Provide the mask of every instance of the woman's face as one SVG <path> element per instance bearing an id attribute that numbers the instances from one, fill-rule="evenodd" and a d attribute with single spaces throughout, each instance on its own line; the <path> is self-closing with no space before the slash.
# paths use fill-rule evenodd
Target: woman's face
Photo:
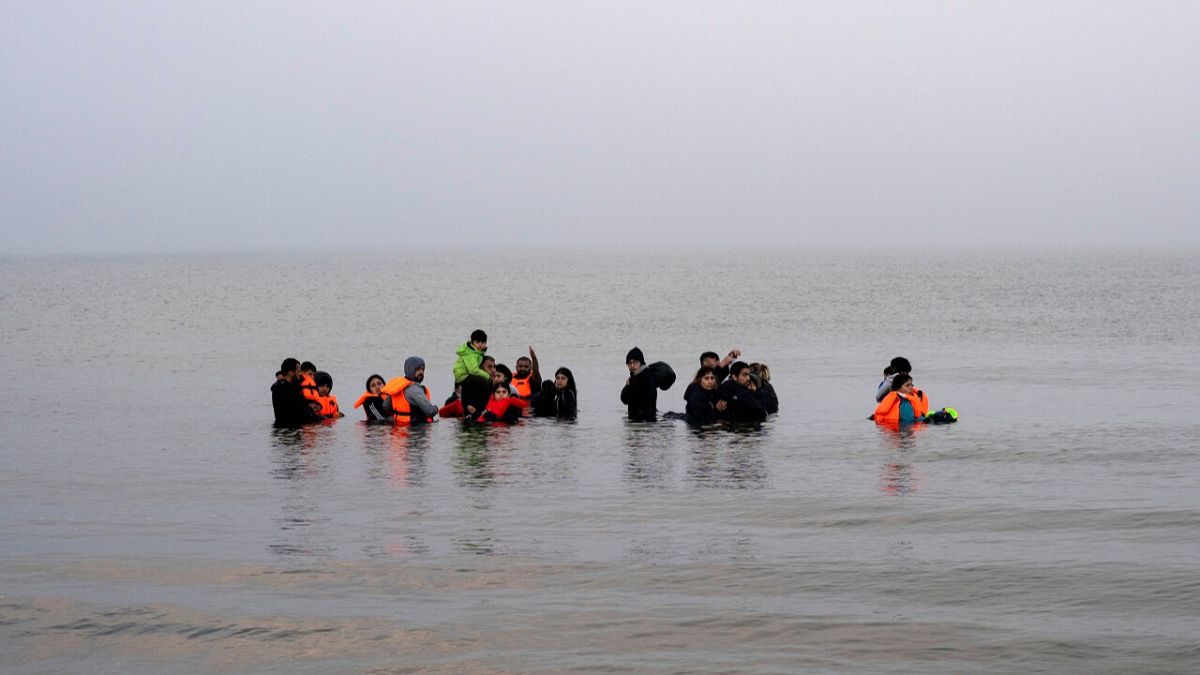
<path id="1" fill-rule="evenodd" d="M 911 380 L 906 382 L 899 388 L 899 392 L 905 395 L 913 395 L 915 387 Z"/>
<path id="2" fill-rule="evenodd" d="M 710 372 L 705 374 L 701 377 L 700 386 L 706 390 L 715 390 L 717 385 L 715 375 Z"/>
<path id="3" fill-rule="evenodd" d="M 566 389 L 569 383 L 568 379 L 566 375 L 562 373 L 555 374 L 555 385 L 557 389 Z"/>
<path id="4" fill-rule="evenodd" d="M 370 382 L 368 386 L 368 391 L 372 394 L 378 394 L 382 388 L 384 384 L 382 380 L 378 378 L 373 378 Z"/>
<path id="5" fill-rule="evenodd" d="M 509 391 L 502 387 L 495 390 L 494 395 L 495 400 L 501 400 L 505 399 L 509 397 Z"/>

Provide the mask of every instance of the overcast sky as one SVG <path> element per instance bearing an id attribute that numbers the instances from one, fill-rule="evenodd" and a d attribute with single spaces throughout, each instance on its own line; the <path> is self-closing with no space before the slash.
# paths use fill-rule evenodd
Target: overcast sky
<path id="1" fill-rule="evenodd" d="M 873 247 L 935 243 L 944 246 L 1200 246 L 1200 3 L 1196 2 L 543 2 L 59 2 L 0 0 L 0 254 L 269 250 L 273 248 L 494 247 Z"/>

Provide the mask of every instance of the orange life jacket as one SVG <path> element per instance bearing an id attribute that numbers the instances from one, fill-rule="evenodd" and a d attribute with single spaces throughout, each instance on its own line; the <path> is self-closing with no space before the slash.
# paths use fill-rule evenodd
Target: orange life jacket
<path id="1" fill-rule="evenodd" d="M 338 417 L 340 413 L 336 397 L 331 395 L 323 397 L 319 396 L 314 398 L 321 406 L 320 414 L 326 417 Z"/>
<path id="2" fill-rule="evenodd" d="M 889 392 L 877 406 L 873 418 L 876 422 L 892 424 L 899 423 L 900 415 L 900 403 L 902 399 L 908 401 L 912 407 L 915 418 L 920 419 L 928 413 L 928 399 L 921 390 L 915 390 L 912 396 L 907 396 L 897 391 Z"/>
<path id="3" fill-rule="evenodd" d="M 320 396 L 313 376 L 306 374 L 302 374 L 301 379 L 300 386 L 304 397 L 310 399 L 318 399 Z"/>
<path id="4" fill-rule="evenodd" d="M 411 424 L 413 413 L 410 403 L 404 395 L 404 391 L 414 382 L 406 378 L 401 377 L 390 380 L 382 389 L 380 393 L 389 395 L 392 401 L 392 405 L 395 412 L 394 423 L 402 425 Z M 427 398 L 430 398 L 430 390 L 426 386 L 421 385 Z M 429 417 L 424 420 L 429 422 L 433 419 Z"/>
<path id="5" fill-rule="evenodd" d="M 512 389 L 512 393 L 523 399 L 528 399 L 532 397 L 532 374 L 524 378 L 513 377 L 510 383 Z"/>

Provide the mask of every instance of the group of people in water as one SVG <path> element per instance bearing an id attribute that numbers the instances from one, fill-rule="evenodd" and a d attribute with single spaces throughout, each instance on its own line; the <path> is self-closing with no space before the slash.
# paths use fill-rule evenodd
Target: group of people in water
<path id="1" fill-rule="evenodd" d="M 566 367 L 557 369 L 553 380 L 542 380 L 537 356 L 532 347 L 515 362 L 515 371 L 486 354 L 488 337 L 484 331 L 476 330 L 458 350 L 453 368 L 455 391 L 440 407 L 431 400 L 430 390 L 424 384 L 426 363 L 421 357 L 411 356 L 404 361 L 403 376 L 388 380 L 375 373 L 367 379 L 364 392 L 353 405 L 355 409 L 362 408 L 367 422 L 415 425 L 432 422 L 439 418 L 458 418 L 481 423 L 512 423 L 527 415 L 574 420 L 577 410 L 577 391 L 573 373 Z M 276 425 L 289 427 L 343 417 L 335 396 L 331 395 L 332 377 L 310 363 L 291 358 L 283 361 L 271 391 Z"/>
<path id="2" fill-rule="evenodd" d="M 705 424 L 721 421 L 737 423 L 760 422 L 779 411 L 779 400 L 770 381 L 770 370 L 765 364 L 740 362 L 741 351 L 733 348 L 723 359 L 714 352 L 706 352 L 700 355 L 700 367 L 684 392 L 685 413 L 666 413 L 664 417 L 684 420 L 690 423 Z M 657 417 L 657 390 L 667 390 L 676 380 L 675 372 L 664 362 L 646 363 L 644 353 L 636 346 L 625 357 L 630 374 L 621 393 L 621 400 L 627 407 L 628 416 L 631 421 L 654 421 Z"/>
<path id="3" fill-rule="evenodd" d="M 578 406 L 575 378 L 569 368 L 558 368 L 552 380 L 542 380 L 537 355 L 532 347 L 515 361 L 515 372 L 486 353 L 489 339 L 483 330 L 475 330 L 457 350 L 453 370 L 455 392 L 439 407 L 424 384 L 426 361 L 413 355 L 404 361 L 403 376 L 387 380 L 379 374 L 371 374 L 353 408 L 362 408 L 367 422 L 412 425 L 429 423 L 439 418 L 458 418 L 477 423 L 513 423 L 525 416 L 575 419 Z M 700 367 L 684 391 L 685 411 L 664 413 L 664 417 L 696 424 L 727 423 L 757 423 L 778 412 L 779 404 L 768 365 L 738 360 L 742 352 L 732 348 L 723 359 L 715 351 L 700 354 Z M 271 389 L 276 426 L 290 427 L 344 417 L 332 391 L 333 378 L 310 362 L 289 358 L 284 360 Z M 896 356 L 887 367 L 876 392 L 877 407 L 871 418 L 882 424 L 938 423 L 956 421 L 957 413 L 951 408 L 931 413 L 925 392 L 914 388 L 909 361 Z M 677 376 L 666 362 L 647 363 L 643 352 L 636 346 L 625 356 L 629 375 L 619 396 L 632 422 L 657 420 L 657 392 L 671 388 Z"/>

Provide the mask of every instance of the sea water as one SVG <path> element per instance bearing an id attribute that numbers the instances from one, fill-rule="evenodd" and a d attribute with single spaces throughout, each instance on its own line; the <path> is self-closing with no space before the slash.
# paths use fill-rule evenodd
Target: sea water
<path id="1" fill-rule="evenodd" d="M 6 394 L 0 422 L 0 668 L 6 672 L 734 672 L 1193 671 L 1200 667 L 1200 252 L 850 252 L 604 255 L 543 252 L 509 255 L 465 251 L 450 253 L 0 260 L 0 345 Z M 435 400 L 449 395 L 454 351 L 476 327 L 489 332 L 489 352 L 510 366 L 532 346 L 548 379 L 560 365 L 575 371 L 581 401 L 578 421 L 529 420 L 511 427 L 465 428 L 455 419 L 416 429 L 365 426 L 351 406 L 371 373 L 397 377 L 407 356 L 423 356 Z M 744 359 L 769 364 L 782 410 L 758 429 L 692 429 L 678 422 L 627 424 L 619 400 L 626 352 L 634 346 L 675 368 L 680 381 L 659 396 L 659 410 L 678 410 L 702 351 L 741 348 Z M 331 373 L 346 419 L 298 430 L 273 430 L 269 388 L 282 359 L 295 356 Z M 956 406 L 960 422 L 896 433 L 867 422 L 882 369 L 896 354 L 908 357 L 934 408 Z"/>

